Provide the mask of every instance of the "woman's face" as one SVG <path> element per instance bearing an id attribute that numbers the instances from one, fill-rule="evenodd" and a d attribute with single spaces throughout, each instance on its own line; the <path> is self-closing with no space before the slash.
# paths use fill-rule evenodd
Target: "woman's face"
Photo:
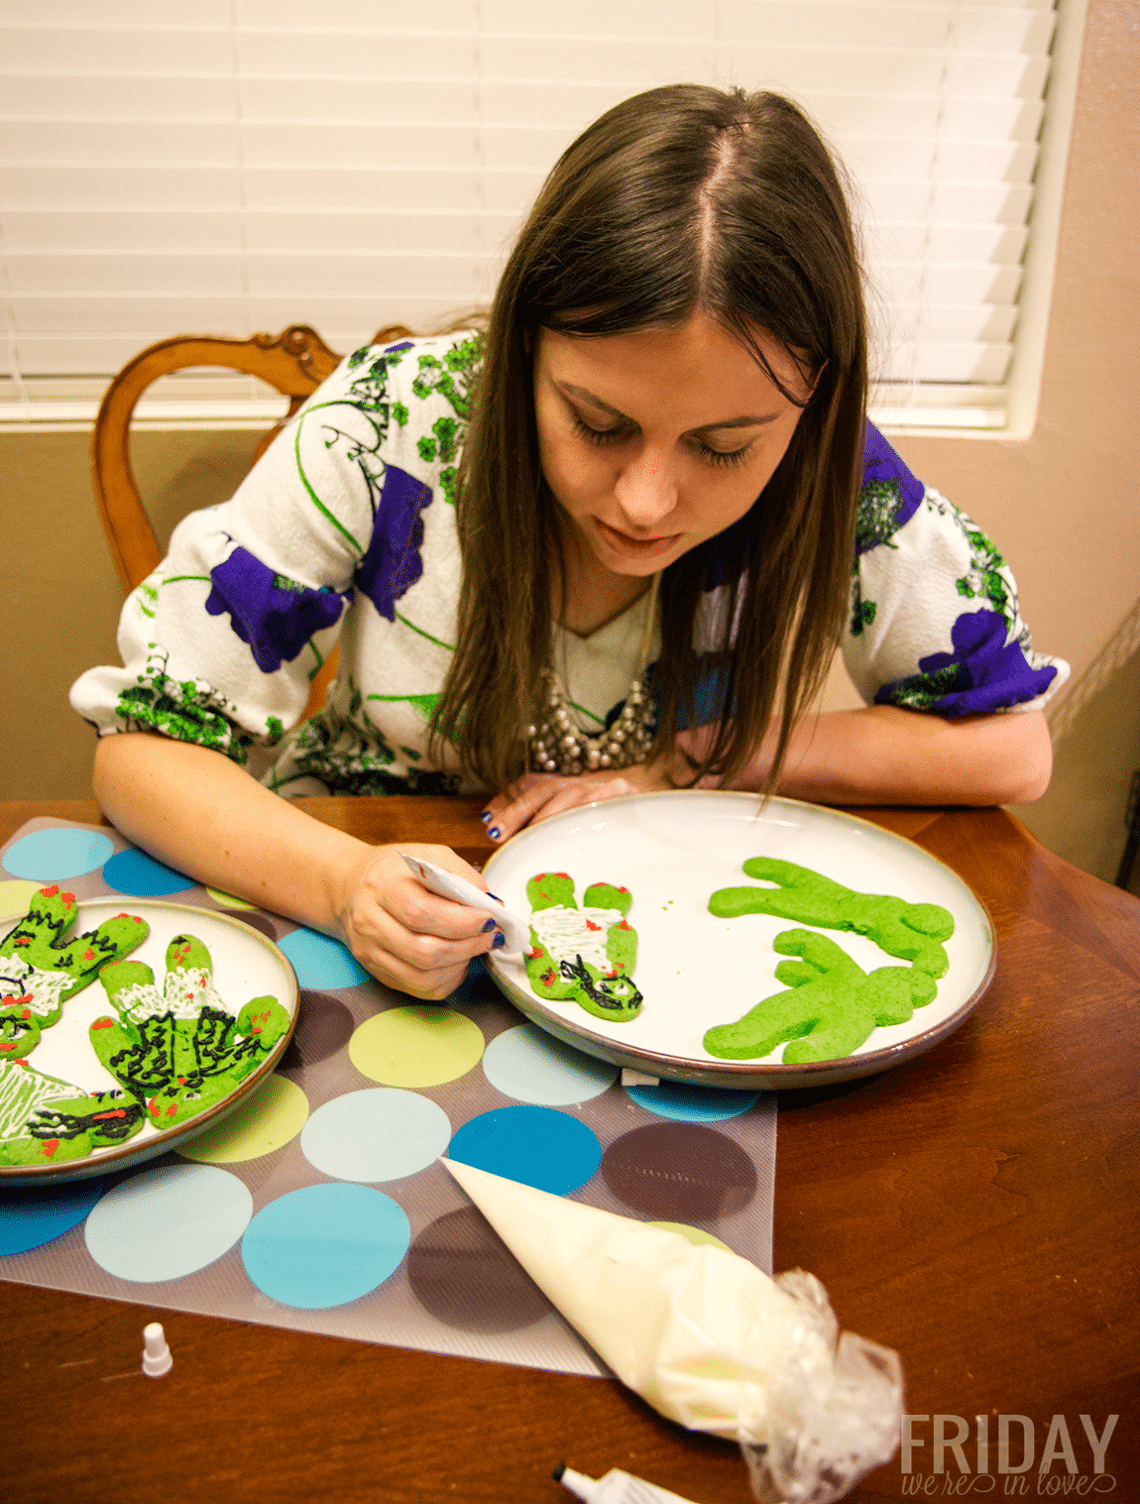
<path id="1" fill-rule="evenodd" d="M 739 519 L 754 503 L 786 452 L 802 410 L 783 395 L 748 351 L 713 319 L 698 313 L 680 328 L 585 338 L 539 330 L 534 351 L 535 409 L 541 466 L 547 483 L 576 537 L 609 573 L 631 576 L 650 576 Z M 756 342 L 787 389 L 806 401 L 811 389 L 789 356 L 764 331 L 756 331 Z"/>

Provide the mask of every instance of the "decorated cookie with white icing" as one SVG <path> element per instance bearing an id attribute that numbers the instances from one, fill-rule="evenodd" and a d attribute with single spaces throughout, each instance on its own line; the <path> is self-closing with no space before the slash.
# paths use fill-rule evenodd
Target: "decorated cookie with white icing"
<path id="1" fill-rule="evenodd" d="M 156 1127 L 164 1129 L 178 1125 L 227 1096 L 262 1061 L 289 1026 L 288 1015 L 274 997 L 260 997 L 247 1002 L 236 1017 L 224 1005 L 213 984 L 210 953 L 201 939 L 180 933 L 167 946 L 164 986 L 157 988 L 151 968 L 140 962 L 124 961 L 105 968 L 99 978 L 117 1014 L 96 1019 L 88 1031 L 98 1059 L 132 1097 L 146 1104 L 147 1116 Z"/>
<path id="2" fill-rule="evenodd" d="M 585 890 L 582 908 L 576 904 L 574 878 L 562 872 L 536 874 L 526 885 L 531 908 L 531 948 L 526 957 L 526 970 L 532 990 L 543 1000 L 575 1002 L 594 1016 L 614 1022 L 627 1022 L 639 1014 L 643 999 L 631 976 L 636 959 L 637 934 L 626 919 L 633 899 L 628 889 L 603 882 L 594 883 Z"/>
<path id="3" fill-rule="evenodd" d="M 34 893 L 27 914 L 0 940 L 0 1061 L 14 1061 L 28 1057 L 39 1042 L 41 1031 L 57 1023 L 66 1000 L 92 983 L 102 968 L 128 954 L 145 940 L 150 929 L 142 918 L 124 913 L 104 921 L 96 928 L 69 941 L 65 938 L 75 922 L 78 910 L 75 896 L 53 884 Z"/>

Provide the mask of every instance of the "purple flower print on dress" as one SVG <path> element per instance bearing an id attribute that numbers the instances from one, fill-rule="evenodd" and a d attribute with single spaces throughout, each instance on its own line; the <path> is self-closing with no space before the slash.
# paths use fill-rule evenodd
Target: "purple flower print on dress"
<path id="1" fill-rule="evenodd" d="M 935 712 L 950 717 L 990 712 L 1034 699 L 1045 691 L 1058 672 L 1054 666 L 1032 668 L 1019 642 L 1006 643 L 1007 623 L 1002 615 L 985 609 L 959 615 L 951 631 L 953 653 L 935 653 L 920 660 L 920 673 L 881 687 L 875 697 L 876 702 Z"/>
<path id="2" fill-rule="evenodd" d="M 899 456 L 873 425 L 867 422 L 865 434 L 864 471 L 858 508 L 856 530 L 856 552 L 860 555 L 881 544 L 893 547 L 892 536 L 913 517 L 925 495 L 925 488 L 914 476 Z"/>
<path id="3" fill-rule="evenodd" d="M 279 575 L 239 545 L 224 562 L 211 570 L 212 589 L 205 606 L 211 615 L 229 614 L 234 632 L 250 646 L 255 663 L 264 674 L 276 672 L 283 662 L 295 659 L 314 633 L 337 623 L 348 598 L 328 588 L 313 589 Z"/>
<path id="4" fill-rule="evenodd" d="M 395 603 L 423 574 L 421 554 L 424 532 L 422 512 L 432 499 L 431 488 L 397 466 L 387 465 L 370 543 L 355 573 L 355 583 L 390 622 L 395 619 Z"/>

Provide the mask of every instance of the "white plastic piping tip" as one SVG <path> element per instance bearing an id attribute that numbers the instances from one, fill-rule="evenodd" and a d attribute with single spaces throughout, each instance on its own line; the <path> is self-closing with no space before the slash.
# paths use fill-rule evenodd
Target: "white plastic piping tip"
<path id="1" fill-rule="evenodd" d="M 159 1377 L 168 1373 L 174 1363 L 165 1336 L 163 1326 L 157 1322 L 152 1322 L 143 1329 L 144 1347 L 142 1358 L 143 1373 L 151 1377 Z"/>
<path id="2" fill-rule="evenodd" d="M 506 953 L 513 953 L 530 948 L 529 925 L 505 907 L 501 902 L 460 876 L 424 859 L 399 852 L 408 867 L 431 892 L 454 901 L 484 910 L 491 914 L 506 937 Z"/>

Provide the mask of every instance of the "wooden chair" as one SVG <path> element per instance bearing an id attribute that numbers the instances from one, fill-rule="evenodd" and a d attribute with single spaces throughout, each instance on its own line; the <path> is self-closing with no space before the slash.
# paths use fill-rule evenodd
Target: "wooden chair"
<path id="1" fill-rule="evenodd" d="M 129 433 L 135 408 L 144 391 L 160 376 L 195 367 L 222 367 L 255 376 L 289 398 L 288 412 L 260 441 L 254 455 L 258 459 L 279 429 L 338 365 L 342 357 L 328 347 L 310 326 L 292 325 L 276 336 L 260 332 L 245 340 L 195 335 L 175 336 L 144 349 L 119 372 L 105 392 L 95 423 L 92 440 L 92 474 L 98 508 L 108 542 L 125 594 L 129 594 L 160 563 L 162 555 L 134 478 L 129 451 Z M 306 718 L 323 705 L 328 683 L 335 671 L 336 650 L 324 662 L 312 685 Z M 376 332 L 374 344 L 411 336 L 403 325 L 389 325 Z"/>

